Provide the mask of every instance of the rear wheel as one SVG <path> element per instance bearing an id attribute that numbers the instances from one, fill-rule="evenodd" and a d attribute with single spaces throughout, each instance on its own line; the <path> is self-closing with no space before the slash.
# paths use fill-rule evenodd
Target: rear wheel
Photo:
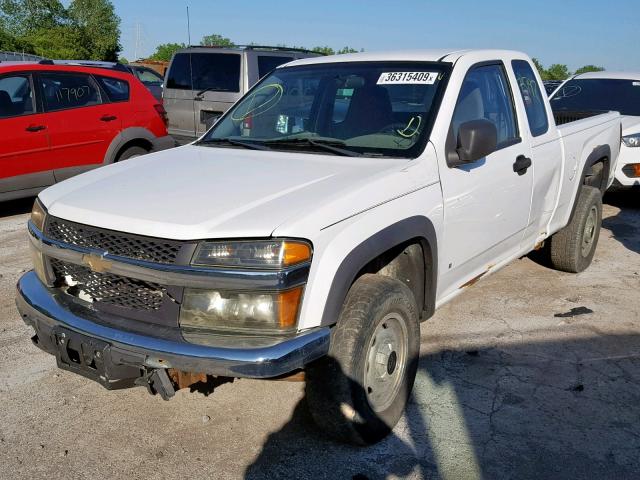
<path id="1" fill-rule="evenodd" d="M 121 161 L 137 157 L 149 153 L 149 151 L 142 147 L 138 146 L 131 146 L 124 150 L 118 157 L 116 161 Z"/>
<path id="2" fill-rule="evenodd" d="M 403 412 L 413 386 L 418 362 L 420 332 L 417 307 L 412 293 L 401 281 L 378 275 L 365 275 L 354 283 L 347 296 L 338 322 L 332 333 L 330 352 L 327 357 L 316 362 L 307 368 L 307 400 L 311 414 L 318 426 L 339 441 L 358 444 L 372 444 L 384 438 L 396 424 Z"/>
<path id="3" fill-rule="evenodd" d="M 602 217 L 602 199 L 600 189 L 585 185 L 581 188 L 573 216 L 569 224 L 550 238 L 549 243 L 549 253 L 552 266 L 558 270 L 575 273 L 583 271 L 591 264 L 596 248 L 599 236 Z"/>

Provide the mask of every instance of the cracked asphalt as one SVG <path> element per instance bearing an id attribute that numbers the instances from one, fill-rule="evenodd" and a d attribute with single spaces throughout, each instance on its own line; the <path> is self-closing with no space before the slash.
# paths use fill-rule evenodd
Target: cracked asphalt
<path id="1" fill-rule="evenodd" d="M 30 344 L 30 330 L 22 322 L 14 306 L 14 285 L 21 273 L 30 267 L 24 228 L 32 200 L 0 204 L 0 478 L 129 478 L 238 478 L 391 479 L 395 478 L 498 479 L 580 478 L 589 479 L 640 479 L 640 208 L 640 194 L 607 195 L 602 232 L 593 266 L 577 276 L 550 270 L 525 257 L 471 287 L 422 326 L 421 362 L 409 409 L 389 438 L 370 448 L 356 448 L 333 443 L 317 433 L 306 410 L 303 383 L 242 380 L 221 384 L 211 396 L 181 391 L 167 403 L 141 389 L 110 392 L 84 378 L 56 369 L 55 360 Z"/>

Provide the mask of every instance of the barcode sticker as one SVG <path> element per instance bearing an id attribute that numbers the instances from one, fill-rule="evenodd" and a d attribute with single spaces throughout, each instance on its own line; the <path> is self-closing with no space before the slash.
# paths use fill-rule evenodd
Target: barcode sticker
<path id="1" fill-rule="evenodd" d="M 381 74 L 377 82 L 378 85 L 393 84 L 427 84 L 429 85 L 434 84 L 438 77 L 438 72 L 404 72 L 385 72 Z"/>

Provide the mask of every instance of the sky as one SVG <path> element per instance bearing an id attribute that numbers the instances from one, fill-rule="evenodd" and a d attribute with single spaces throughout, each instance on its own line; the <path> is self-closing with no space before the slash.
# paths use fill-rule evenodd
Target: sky
<path id="1" fill-rule="evenodd" d="M 157 44 L 171 42 L 188 43 L 186 6 L 190 6 L 191 44 L 198 44 L 204 35 L 215 33 L 228 37 L 238 44 L 256 43 L 267 45 L 283 44 L 310 47 L 325 45 L 338 49 L 345 46 L 372 51 L 431 48 L 500 48 L 521 50 L 538 59 L 546 66 L 555 63 L 567 64 L 571 71 L 589 63 L 602 66 L 609 70 L 640 70 L 640 16 L 638 12 L 638 0 L 537 0 L 521 1 L 495 0 L 422 0 L 357 0 L 287 1 L 157 0 L 152 1 L 129 0 L 112 0 L 121 21 L 123 56 L 129 60 L 150 55 Z"/>

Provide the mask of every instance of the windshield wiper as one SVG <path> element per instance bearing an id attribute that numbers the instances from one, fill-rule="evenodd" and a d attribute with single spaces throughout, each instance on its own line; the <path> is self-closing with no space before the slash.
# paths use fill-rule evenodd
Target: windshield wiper
<path id="1" fill-rule="evenodd" d="M 241 147 L 254 150 L 270 150 L 272 149 L 264 145 L 252 142 L 248 142 L 226 138 L 211 138 L 209 139 L 205 139 L 198 142 L 197 141 L 197 145 L 225 144 L 235 146 Z"/>
<path id="2" fill-rule="evenodd" d="M 214 91 L 227 92 L 231 90 L 227 89 L 224 89 L 217 87 L 208 87 L 196 93 L 195 98 L 199 98 L 200 97 L 205 93 L 210 91 Z"/>
<path id="3" fill-rule="evenodd" d="M 353 157 L 363 157 L 361 153 L 341 147 L 346 146 L 345 142 L 338 140 L 329 140 L 306 138 L 284 138 L 263 142 L 267 145 L 272 146 L 284 145 L 303 146 L 310 146 L 337 154 L 338 155 Z"/>

